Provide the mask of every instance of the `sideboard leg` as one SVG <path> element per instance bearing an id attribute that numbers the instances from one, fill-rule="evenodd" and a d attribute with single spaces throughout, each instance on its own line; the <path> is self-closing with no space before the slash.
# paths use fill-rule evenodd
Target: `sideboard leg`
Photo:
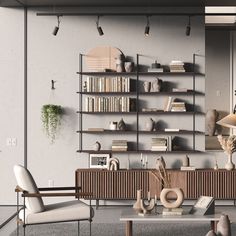
<path id="1" fill-rule="evenodd" d="M 96 199 L 96 211 L 98 209 L 99 205 L 99 199 Z"/>
<path id="2" fill-rule="evenodd" d="M 126 236 L 132 236 L 132 221 L 127 221 L 126 224 Z"/>
<path id="3" fill-rule="evenodd" d="M 217 230 L 217 225 L 218 221 L 211 221 L 211 228 L 216 234 Z"/>

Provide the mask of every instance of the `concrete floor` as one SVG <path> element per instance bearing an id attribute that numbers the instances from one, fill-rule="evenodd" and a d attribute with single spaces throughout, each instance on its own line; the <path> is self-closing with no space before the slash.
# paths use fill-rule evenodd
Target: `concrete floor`
<path id="1" fill-rule="evenodd" d="M 126 206 L 108 206 L 102 207 L 102 206 L 97 210 L 95 210 L 95 216 L 93 222 L 100 223 L 105 223 L 103 222 L 112 223 L 120 223 L 120 219 L 119 221 L 121 211 L 128 207 Z M 216 212 L 220 212 L 229 215 L 231 222 L 236 223 L 236 207 L 232 206 L 216 206 Z M 0 236 L 7 236 L 16 229 L 16 221 L 14 217 L 14 219 L 10 221 L 7 225 L 0 229 Z M 7 216 L 8 216 L 14 211 L 15 207 L 3 207 L 5 208 L 0 207 L 0 219 L 2 219 Z M 236 232 L 232 232 L 232 235 L 236 235 Z"/>

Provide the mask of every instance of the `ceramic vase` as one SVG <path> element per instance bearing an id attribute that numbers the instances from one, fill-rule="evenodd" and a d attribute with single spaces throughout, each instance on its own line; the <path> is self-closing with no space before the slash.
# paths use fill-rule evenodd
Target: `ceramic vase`
<path id="1" fill-rule="evenodd" d="M 213 136 L 215 134 L 216 126 L 216 122 L 219 114 L 218 113 L 215 109 L 210 109 L 212 110 L 208 110 L 206 114 L 206 130 L 209 136 Z"/>
<path id="2" fill-rule="evenodd" d="M 134 63 L 132 62 L 125 62 L 125 71 L 128 72 L 132 72 L 134 67 Z"/>
<path id="3" fill-rule="evenodd" d="M 160 92 L 162 88 L 162 80 L 158 78 L 156 80 L 152 82 L 151 87 L 151 92 Z"/>
<path id="4" fill-rule="evenodd" d="M 116 59 L 116 71 L 119 72 L 124 72 L 124 59 L 122 55 L 121 55 L 117 58 Z"/>
<path id="5" fill-rule="evenodd" d="M 184 167 L 188 167 L 189 165 L 189 157 L 187 155 L 183 158 L 182 163 L 183 168 Z"/>
<path id="6" fill-rule="evenodd" d="M 148 131 L 153 131 L 154 127 L 154 122 L 152 118 L 150 118 L 146 121 L 145 125 L 145 129 Z"/>
<path id="7" fill-rule="evenodd" d="M 96 144 L 93 145 L 93 150 L 96 151 L 100 151 L 101 147 L 101 145 L 98 141 L 94 143 Z"/>
<path id="8" fill-rule="evenodd" d="M 235 169 L 235 165 L 232 161 L 232 154 L 228 154 L 228 160 L 226 164 L 225 165 L 225 169 L 230 171 L 231 170 Z"/>
<path id="9" fill-rule="evenodd" d="M 123 119 L 123 118 L 119 121 L 118 126 L 118 130 L 124 130 L 122 131 L 126 130 L 126 125 Z"/>
<path id="10" fill-rule="evenodd" d="M 220 219 L 217 225 L 217 235 L 224 236 L 231 236 L 231 231 L 230 222 L 228 216 L 229 215 L 223 215 L 225 214 L 221 215 Z"/>
<path id="11" fill-rule="evenodd" d="M 150 92 L 151 84 L 149 81 L 144 81 L 143 83 L 143 87 L 145 92 Z"/>
<path id="12" fill-rule="evenodd" d="M 139 212 L 142 212 L 141 203 L 142 200 L 141 197 L 142 190 L 137 190 L 137 199 L 133 206 L 134 209 Z"/>
<path id="13" fill-rule="evenodd" d="M 182 189 L 178 188 L 163 188 L 160 194 L 160 200 L 162 204 L 165 208 L 171 209 L 178 208 L 181 206 L 184 200 L 184 195 Z M 175 201 L 170 201 L 167 199 L 168 195 L 170 192 L 174 192 L 176 194 L 177 198 Z"/>
<path id="14" fill-rule="evenodd" d="M 164 169 L 166 166 L 166 164 L 164 159 L 162 156 L 156 159 L 156 168 L 157 170 L 160 169 L 161 165 Z"/>
<path id="15" fill-rule="evenodd" d="M 211 230 L 205 235 L 208 236 L 217 236 L 215 232 L 212 230 Z"/>
<path id="16" fill-rule="evenodd" d="M 117 130 L 117 122 L 110 122 L 109 125 L 109 129 L 112 130 Z"/>

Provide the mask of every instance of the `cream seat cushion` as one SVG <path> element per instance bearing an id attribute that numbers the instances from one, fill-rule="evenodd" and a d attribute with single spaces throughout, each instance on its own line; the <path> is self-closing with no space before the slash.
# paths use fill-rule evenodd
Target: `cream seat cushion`
<path id="1" fill-rule="evenodd" d="M 43 212 L 37 213 L 33 213 L 29 212 L 26 208 L 26 212 L 25 223 L 27 224 L 48 223 L 52 222 L 69 221 L 83 220 L 87 220 L 93 217 L 94 213 L 92 208 L 86 204 L 79 200 L 75 200 L 73 201 L 65 202 L 47 205 L 45 205 L 45 209 Z M 19 215 L 21 220 L 24 220 L 23 214 L 23 210 L 22 209 Z M 91 212 L 91 217 L 90 214 L 90 210 Z"/>

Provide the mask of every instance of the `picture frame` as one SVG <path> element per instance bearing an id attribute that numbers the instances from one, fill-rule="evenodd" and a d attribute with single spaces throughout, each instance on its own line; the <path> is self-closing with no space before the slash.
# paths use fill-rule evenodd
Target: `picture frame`
<path id="1" fill-rule="evenodd" d="M 214 202 L 214 198 L 210 196 L 200 196 L 197 200 L 194 205 L 190 211 L 190 214 L 199 215 L 205 215 L 214 214 L 215 206 Z"/>
<path id="2" fill-rule="evenodd" d="M 106 169 L 108 168 L 108 164 L 110 156 L 110 154 L 90 154 L 89 156 L 89 160 L 90 168 L 95 168 Z"/>

